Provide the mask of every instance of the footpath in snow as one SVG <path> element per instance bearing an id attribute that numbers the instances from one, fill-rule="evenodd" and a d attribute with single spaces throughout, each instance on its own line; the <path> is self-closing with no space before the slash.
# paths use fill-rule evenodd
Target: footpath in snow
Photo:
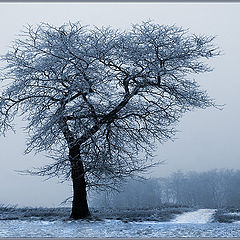
<path id="1" fill-rule="evenodd" d="M 213 217 L 214 212 L 215 214 L 216 209 L 199 209 L 199 210 L 191 212 L 188 212 L 180 215 L 175 218 L 172 222 L 177 223 L 200 223 L 202 224 L 206 223 L 211 222 L 211 221 Z"/>

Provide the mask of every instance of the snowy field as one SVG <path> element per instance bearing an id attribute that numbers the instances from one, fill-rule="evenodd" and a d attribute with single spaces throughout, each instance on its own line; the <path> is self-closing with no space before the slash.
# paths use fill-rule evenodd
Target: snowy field
<path id="1" fill-rule="evenodd" d="M 213 219 L 217 210 L 211 209 L 200 209 L 175 215 L 172 220 L 166 221 L 149 220 L 133 221 L 112 219 L 101 219 L 99 218 L 84 220 L 73 221 L 68 218 L 64 217 L 64 212 L 59 211 L 59 216 L 51 216 L 51 218 L 46 214 L 45 218 L 41 216 L 37 217 L 36 215 L 31 217 L 28 210 L 25 215 L 22 215 L 22 219 L 15 219 L 8 216 L 8 220 L 4 220 L 3 211 L 1 215 L 0 226 L 0 237 L 70 237 L 74 238 L 85 237 L 147 237 L 151 238 L 158 237 L 240 237 L 240 222 L 224 223 L 217 222 Z M 231 216 L 235 216 L 240 214 L 236 213 L 227 213 Z"/>

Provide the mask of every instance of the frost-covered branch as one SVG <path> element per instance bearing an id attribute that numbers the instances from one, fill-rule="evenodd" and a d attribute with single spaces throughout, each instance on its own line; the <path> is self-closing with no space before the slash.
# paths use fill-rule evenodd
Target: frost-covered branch
<path id="1" fill-rule="evenodd" d="M 180 119 L 184 113 L 196 108 L 216 107 L 215 103 L 192 77 L 196 74 L 211 71 L 210 67 L 206 64 L 206 60 L 218 56 L 220 52 L 214 44 L 214 36 L 198 36 L 176 26 L 168 26 L 155 24 L 151 22 L 144 22 L 133 26 L 130 30 L 124 32 L 110 28 L 92 28 L 76 23 L 70 23 L 57 27 L 44 23 L 37 26 L 27 26 L 14 43 L 11 50 L 5 55 L 0 58 L 6 65 L 2 72 L 1 82 L 8 83 L 1 89 L 0 102 L 0 129 L 2 134 L 13 127 L 15 117 L 20 114 L 26 122 L 26 130 L 29 135 L 26 152 L 37 151 L 35 152 L 47 151 L 55 160 L 53 164 L 42 168 L 36 173 L 40 175 L 58 176 L 63 175 L 66 167 L 66 176 L 69 176 L 69 169 L 64 160 L 68 154 L 70 148 L 74 146 L 79 149 L 86 179 L 88 186 L 100 186 L 113 184 L 127 177 L 144 171 L 155 164 L 151 162 L 157 141 L 163 142 L 174 137 L 175 125 Z"/>

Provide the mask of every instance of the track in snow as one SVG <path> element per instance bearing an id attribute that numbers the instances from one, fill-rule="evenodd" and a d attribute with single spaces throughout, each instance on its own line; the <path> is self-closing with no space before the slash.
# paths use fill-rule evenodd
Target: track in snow
<path id="1" fill-rule="evenodd" d="M 211 221 L 213 217 L 214 212 L 215 214 L 216 209 L 199 209 L 199 210 L 191 212 L 184 213 L 176 217 L 172 222 L 177 223 L 199 223 L 203 224 L 206 223 L 211 222 Z"/>

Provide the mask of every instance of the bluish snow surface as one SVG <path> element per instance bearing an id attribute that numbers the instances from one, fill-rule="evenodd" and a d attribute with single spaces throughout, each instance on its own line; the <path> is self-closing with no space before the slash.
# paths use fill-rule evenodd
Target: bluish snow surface
<path id="1" fill-rule="evenodd" d="M 180 223 L 200 223 L 204 224 L 212 221 L 213 219 L 213 215 L 216 211 L 216 209 L 199 209 L 199 210 L 191 212 L 188 212 L 180 215 L 176 217 L 177 218 L 173 220 L 173 222 Z"/>
<path id="2" fill-rule="evenodd" d="M 106 219 L 98 221 L 94 220 L 81 220 L 77 221 L 69 220 L 54 220 L 50 221 L 42 220 L 0 220 L 0 237 L 70 237 L 74 238 L 85 237 L 118 237 L 116 238 L 125 237 L 159 237 L 240 237 L 240 224 L 236 223 L 216 223 L 211 222 L 215 210 L 209 209 L 201 209 L 196 211 L 182 214 L 170 222 L 147 221 L 137 222 L 128 222 L 112 219 Z"/>

